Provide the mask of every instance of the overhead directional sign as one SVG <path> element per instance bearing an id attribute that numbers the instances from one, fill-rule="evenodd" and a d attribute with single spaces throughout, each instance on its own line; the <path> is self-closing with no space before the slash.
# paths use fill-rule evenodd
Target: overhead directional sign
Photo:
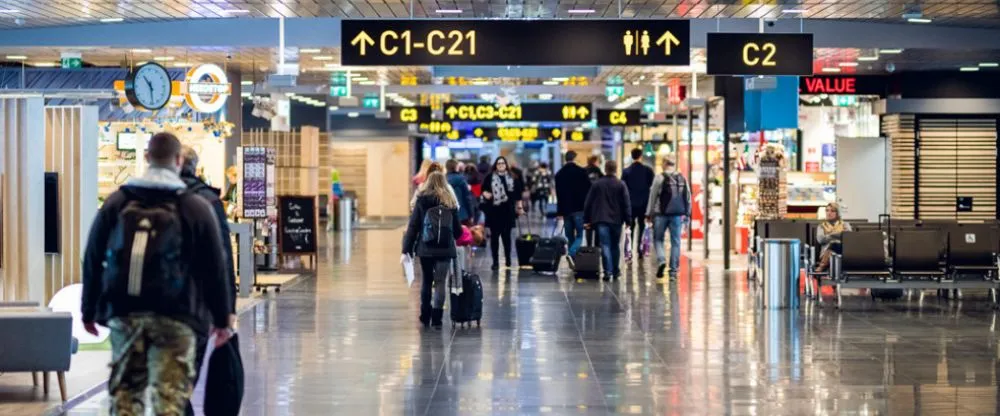
<path id="1" fill-rule="evenodd" d="M 547 121 L 556 122 L 560 121 L 569 122 L 586 122 L 592 118 L 592 103 L 528 103 L 519 105 L 497 106 L 491 103 L 446 103 L 443 108 L 444 119 L 452 121 L 476 121 L 485 122 L 524 121 L 543 122 Z"/>
<path id="2" fill-rule="evenodd" d="M 390 121 L 398 123 L 426 123 L 432 121 L 432 109 L 428 106 L 412 106 L 408 107 L 400 106 L 386 106 L 386 108 L 390 114 Z"/>
<path id="3" fill-rule="evenodd" d="M 480 126 L 464 132 L 453 130 L 444 136 L 448 140 L 459 140 L 470 137 L 480 139 L 486 142 L 499 140 L 505 142 L 526 142 L 545 141 L 550 142 L 563 141 L 586 141 L 586 132 L 581 130 L 566 130 L 562 128 L 520 127 L 484 127 Z"/>
<path id="4" fill-rule="evenodd" d="M 813 75 L 813 34 L 712 33 L 708 33 L 707 42 L 707 74 L 712 75 Z"/>
<path id="5" fill-rule="evenodd" d="M 418 132 L 423 133 L 440 134 L 445 133 L 449 133 L 454 131 L 450 122 L 438 121 L 433 120 L 431 121 L 418 123 Z"/>
<path id="6" fill-rule="evenodd" d="M 341 20 L 341 56 L 343 65 L 358 66 L 481 65 L 626 65 L 659 66 L 688 65 L 690 52 L 690 22 L 685 20 L 405 20 Z"/>
<path id="7" fill-rule="evenodd" d="M 639 109 L 598 109 L 596 118 L 597 120 L 597 125 L 602 127 L 621 126 L 632 126 L 641 124 L 641 114 Z"/>

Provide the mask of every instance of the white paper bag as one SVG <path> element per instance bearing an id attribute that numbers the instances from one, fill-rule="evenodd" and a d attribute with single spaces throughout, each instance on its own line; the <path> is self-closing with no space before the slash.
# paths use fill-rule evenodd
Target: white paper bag
<path id="1" fill-rule="evenodd" d="M 411 287 L 413 282 L 415 279 L 414 269 L 413 258 L 406 254 L 402 254 L 400 261 L 403 267 L 404 275 L 406 279 L 408 287 Z"/>

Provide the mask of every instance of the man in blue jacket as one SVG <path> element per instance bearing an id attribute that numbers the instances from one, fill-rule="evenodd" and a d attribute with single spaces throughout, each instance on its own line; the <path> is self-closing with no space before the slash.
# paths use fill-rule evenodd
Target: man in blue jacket
<path id="1" fill-rule="evenodd" d="M 473 218 L 475 200 L 464 174 L 458 171 L 458 161 L 451 159 L 446 162 L 445 166 L 447 173 L 447 178 L 448 184 L 452 187 L 459 204 L 459 221 L 464 224 L 468 224 Z"/>
<path id="2" fill-rule="evenodd" d="M 631 151 L 631 156 L 633 163 L 623 171 L 621 180 L 626 184 L 629 192 L 631 205 L 631 223 L 630 227 L 631 241 L 633 244 L 637 244 L 640 240 L 645 230 L 645 218 L 650 189 L 654 181 L 655 174 L 653 169 L 643 164 L 641 161 L 643 154 L 641 148 L 636 148 Z M 639 258 L 643 258 L 643 254 L 641 250 L 637 250 L 639 254 Z M 638 229 L 638 233 L 634 232 Z"/>

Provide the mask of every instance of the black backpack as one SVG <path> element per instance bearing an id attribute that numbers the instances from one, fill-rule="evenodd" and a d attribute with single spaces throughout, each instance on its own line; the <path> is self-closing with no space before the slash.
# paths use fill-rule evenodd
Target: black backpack
<path id="1" fill-rule="evenodd" d="M 423 221 L 423 226 L 421 239 L 424 244 L 430 247 L 449 247 L 454 239 L 454 235 L 452 227 L 453 221 L 452 215 L 452 210 L 442 205 L 438 205 L 426 211 Z"/>
<path id="2" fill-rule="evenodd" d="M 677 174 L 664 173 L 659 198 L 659 202 L 660 214 L 678 214 L 676 213 L 668 213 L 668 209 L 670 208 L 670 204 L 674 197 L 675 190 L 680 191 L 678 192 L 684 194 L 684 188 L 681 182 L 683 179 Z M 681 195 L 682 199 L 687 195 Z"/>
<path id="3" fill-rule="evenodd" d="M 126 200 L 111 233 L 107 248 L 106 266 L 103 277 L 105 294 L 114 307 L 130 311 L 167 312 L 176 309 L 177 305 L 191 303 L 185 297 L 187 280 L 181 259 L 184 240 L 182 222 L 178 207 L 180 200 L 189 194 L 185 191 L 180 191 L 176 194 L 154 199 L 140 198 L 123 188 Z"/>

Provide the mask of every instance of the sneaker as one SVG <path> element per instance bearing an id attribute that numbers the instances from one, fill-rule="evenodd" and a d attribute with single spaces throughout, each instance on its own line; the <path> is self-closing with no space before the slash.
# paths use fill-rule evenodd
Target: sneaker
<path id="1" fill-rule="evenodd" d="M 659 265 L 657 269 L 656 276 L 658 278 L 663 278 L 666 266 L 666 264 L 664 263 Z"/>
<path id="2" fill-rule="evenodd" d="M 572 255 L 566 255 L 567 264 L 571 270 L 575 270 L 575 262 Z"/>

